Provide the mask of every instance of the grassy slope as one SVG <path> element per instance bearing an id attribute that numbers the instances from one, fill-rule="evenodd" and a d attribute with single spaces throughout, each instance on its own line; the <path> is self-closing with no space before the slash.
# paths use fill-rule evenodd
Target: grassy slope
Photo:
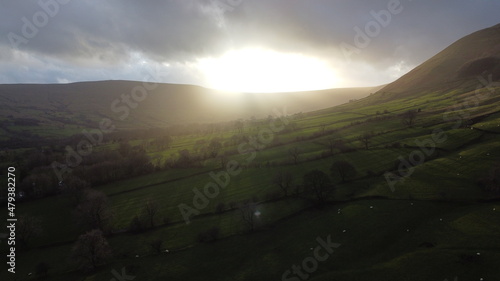
<path id="1" fill-rule="evenodd" d="M 311 248 L 316 246 L 315 238 L 330 236 L 343 245 L 310 276 L 309 280 L 440 280 L 457 276 L 462 280 L 494 280 L 500 273 L 496 265 L 500 257 L 498 237 L 500 217 L 498 202 L 480 203 L 481 199 L 490 198 L 476 185 L 476 180 L 497 164 L 500 156 L 500 122 L 498 86 L 494 92 L 474 91 L 481 82 L 475 77 L 460 76 L 464 65 L 481 57 L 498 54 L 498 25 L 462 39 L 401 79 L 370 97 L 347 104 L 293 117 L 299 129 L 275 135 L 274 144 L 258 152 L 252 163 L 245 163 L 247 155 L 230 155 L 231 159 L 239 161 L 245 169 L 241 174 L 231 178 L 231 183 L 188 225 L 183 223 L 177 207 L 180 203 L 191 204 L 194 188 L 201 188 L 210 181 L 209 171 L 218 169 L 217 160 L 204 161 L 203 168 L 165 171 L 96 188 L 108 194 L 116 217 L 113 223 L 117 229 L 124 229 L 132 217 L 140 211 L 144 200 L 153 197 L 161 204 L 161 212 L 173 222 L 138 235 L 123 233 L 108 238 L 115 251 L 115 259 L 92 276 L 85 276 L 72 270 L 67 258 L 73 242 L 79 233 L 71 221 L 71 208 L 64 197 L 46 198 L 21 205 L 20 212 L 36 214 L 44 219 L 45 235 L 32 243 L 33 248 L 19 253 L 18 276 L 26 276 L 40 260 L 50 260 L 52 280 L 111 280 L 111 270 L 129 266 L 127 271 L 144 280 L 258 280 L 279 279 L 284 271 L 311 255 Z M 307 200 L 291 198 L 263 203 L 269 193 L 279 189 L 270 183 L 274 172 L 283 169 L 292 172 L 296 183 L 300 183 L 303 173 L 316 168 L 328 172 L 332 162 L 341 159 L 348 160 L 356 167 L 358 174 L 352 181 L 342 184 L 335 180 L 337 189 L 332 198 L 331 206 L 322 210 L 311 209 Z M 216 203 L 238 202 L 257 196 L 260 214 L 259 231 L 247 235 L 238 210 L 232 209 L 220 214 L 213 214 Z M 383 176 L 384 171 L 394 171 L 397 158 L 407 159 L 417 151 L 434 150 L 403 182 L 395 184 L 395 193 L 391 191 Z M 177 150 L 196 148 L 196 141 L 208 136 L 197 135 L 175 138 L 173 149 L 166 151 L 149 151 L 150 156 L 175 157 Z M 220 227 L 222 239 L 214 243 L 202 244 L 196 242 L 197 234 L 214 226 Z M 328 138 L 342 138 L 353 151 L 326 156 Z M 415 128 L 405 128 L 397 116 L 410 109 L 421 109 Z M 171 252 L 160 256 L 150 254 L 146 242 L 160 238 Z M 357 138 L 364 132 L 374 132 L 369 150 L 364 150 Z M 302 152 L 299 165 L 293 165 L 288 150 L 298 146 Z M 265 124 L 247 126 L 245 133 L 255 136 Z M 446 140 L 432 143 L 434 129 L 441 129 Z M 225 151 L 236 151 L 237 145 L 225 144 Z M 219 136 L 227 140 L 236 132 L 228 131 Z M 420 247 L 423 242 L 432 243 L 435 247 Z M 151 117 L 135 115 L 142 122 Z M 317 134 L 323 129 L 330 133 L 325 135 Z M 422 140 L 426 143 L 424 148 L 417 146 Z M 456 117 L 462 118 L 458 127 Z M 483 50 L 481 54 L 470 50 Z"/>
<path id="2" fill-rule="evenodd" d="M 406 181 L 397 185 L 396 192 L 392 194 L 380 173 L 391 169 L 398 156 L 407 157 L 415 148 L 388 148 L 384 146 L 397 141 L 408 144 L 428 137 L 431 129 L 418 126 L 443 117 L 440 109 L 462 102 L 459 97 L 451 102 L 427 104 L 415 129 L 404 128 L 397 119 L 374 121 L 345 128 L 346 122 L 361 121 L 376 116 L 375 112 L 389 108 L 391 113 L 398 112 L 397 101 L 379 106 L 359 107 L 346 105 L 329 112 L 321 111 L 297 120 L 299 131 L 275 136 L 282 144 L 259 151 L 252 164 L 263 164 L 262 168 L 245 168 L 241 175 L 231 178 L 231 184 L 201 212 L 209 215 L 195 219 L 191 225 L 183 224 L 176 204 L 191 202 L 194 187 L 202 188 L 210 179 L 208 171 L 216 168 L 215 163 L 207 162 L 205 169 L 170 170 L 97 188 L 108 194 L 116 215 L 115 224 L 117 228 L 124 228 L 135 214 L 139 212 L 145 199 L 153 197 L 161 204 L 162 213 L 175 223 L 140 235 L 121 234 L 109 239 L 119 257 L 110 267 L 119 269 L 121 264 L 138 264 L 138 276 L 151 280 L 155 275 L 181 280 L 196 280 L 197 276 L 220 276 L 220 269 L 212 263 L 228 264 L 227 276 L 237 280 L 254 280 L 278 274 L 307 256 L 307 243 L 312 244 L 316 236 L 332 234 L 345 246 L 313 276 L 319 280 L 346 280 L 347 276 L 358 275 L 360 280 L 379 280 L 374 276 L 390 276 L 389 280 L 398 280 L 404 275 L 408 280 L 447 275 L 473 276 L 463 271 L 457 262 L 459 253 L 471 253 L 479 250 L 489 252 L 481 263 L 471 263 L 472 267 L 490 275 L 487 265 L 498 257 L 496 242 L 488 238 L 499 234 L 494 225 L 499 218 L 497 213 L 491 211 L 495 204 L 460 204 L 453 201 L 472 201 L 485 197 L 473 181 L 497 161 L 500 152 L 497 134 L 468 128 L 452 129 L 452 124 L 441 121 L 439 127 L 447 130 L 448 140 L 438 145 L 444 149 L 416 168 L 414 174 Z M 409 201 L 369 200 L 340 203 L 326 211 L 300 211 L 307 208 L 307 203 L 297 199 L 262 204 L 258 207 L 265 216 L 262 223 L 266 228 L 256 234 L 246 235 L 242 240 L 240 234 L 244 227 L 236 210 L 217 215 L 210 215 L 217 203 L 239 202 L 255 195 L 262 201 L 269 192 L 278 190 L 270 182 L 275 170 L 282 169 L 291 170 L 298 182 L 306 171 L 316 168 L 328 172 L 330 164 L 337 159 L 347 159 L 358 169 L 357 180 L 338 186 L 334 199 L 344 200 L 351 196 L 381 195 L 396 199 L 408 199 L 410 195 L 417 200 L 443 199 L 443 195 L 450 203 L 416 201 L 415 208 L 409 208 Z M 20 254 L 19 267 L 21 276 L 31 271 L 36 263 L 49 254 L 53 272 L 61 273 L 72 267 L 65 262 L 72 243 L 79 233 L 71 221 L 71 207 L 59 196 L 22 204 L 21 212 L 36 213 L 44 219 L 45 236 L 33 242 L 35 247 L 43 246 Z M 328 129 L 341 129 L 333 135 L 349 141 L 348 145 L 359 151 L 338 154 L 332 158 L 306 160 L 326 150 L 324 143 L 329 136 L 322 136 L 297 143 L 290 143 L 296 135 L 310 135 L 320 130 L 320 125 L 328 122 Z M 177 249 L 192 245 L 194 248 L 164 257 L 149 256 L 138 260 L 133 258 L 137 252 L 142 256 L 148 253 L 146 242 L 160 237 L 168 248 Z M 195 242 L 198 233 L 215 225 L 219 226 L 225 239 L 217 243 L 206 245 Z M 373 138 L 371 150 L 363 150 L 356 137 L 367 129 L 380 134 Z M 282 165 L 290 159 L 287 150 L 298 145 L 304 153 L 300 165 Z M 493 114 L 472 126 L 494 131 L 494 124 L 500 124 L 499 114 Z M 175 149 L 192 148 L 197 137 L 175 140 Z M 102 269 L 94 280 L 111 279 L 108 269 Z M 425 241 L 436 243 L 436 248 L 422 249 L 417 246 Z M 437 216 L 448 218 L 444 227 L 436 222 Z M 381 212 L 371 213 L 367 205 L 376 205 Z M 425 103 L 425 99 L 438 97 L 428 95 L 412 104 Z M 224 251 L 215 259 L 210 258 L 214 251 Z M 430 273 L 420 272 L 412 263 L 424 268 Z M 197 264 L 198 274 L 193 274 L 191 264 Z M 423 264 L 426 259 L 435 260 L 432 266 Z M 342 216 L 337 216 L 336 207 L 344 209 Z M 267 161 L 274 161 L 276 166 L 266 168 Z M 470 109 L 469 113 L 482 112 L 479 107 Z M 260 260 L 269 262 L 274 266 L 264 267 Z M 233 155 L 233 159 L 244 161 L 244 156 Z M 366 179 L 368 169 L 376 175 Z M 407 227 L 411 229 L 411 235 L 404 233 Z M 348 234 L 342 234 L 342 229 L 349 229 Z M 401 107 L 412 107 L 402 102 Z"/>
<path id="3" fill-rule="evenodd" d="M 264 118 L 277 106 L 286 106 L 289 112 L 310 111 L 342 104 L 353 98 L 362 98 L 382 87 L 352 88 L 290 93 L 276 93 L 270 98 L 264 94 L 233 94 L 241 98 L 234 100 L 230 106 L 221 103 L 221 98 L 228 100 L 232 96 L 212 90 L 190 85 L 158 84 L 156 89 L 149 91 L 146 99 L 138 103 L 125 121 L 121 121 L 124 103 L 115 104 L 115 111 L 111 110 L 113 102 L 120 100 L 122 95 L 130 95 L 133 88 L 143 83 L 132 81 L 99 81 L 68 84 L 39 85 L 35 84 L 0 85 L 0 125 L 0 140 L 18 136 L 23 130 L 43 137 L 62 137 L 80 133 L 83 128 L 94 127 L 104 118 L 111 118 L 117 127 L 124 129 L 134 129 L 148 127 L 164 127 L 164 125 L 193 122 L 217 122 L 253 116 Z M 41 123 L 37 127 L 12 123 L 15 118 L 25 118 L 34 119 Z"/>

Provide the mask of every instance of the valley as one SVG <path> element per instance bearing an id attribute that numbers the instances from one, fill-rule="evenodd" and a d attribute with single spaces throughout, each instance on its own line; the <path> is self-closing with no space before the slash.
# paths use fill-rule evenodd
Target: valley
<path id="1" fill-rule="evenodd" d="M 334 105 L 337 90 L 277 95 L 274 100 L 267 102 L 257 94 L 243 96 L 239 102 L 224 104 L 225 99 L 215 99 L 205 103 L 198 102 L 209 90 L 191 86 L 159 84 L 144 100 L 119 114 L 111 108 L 121 93 L 131 92 L 138 82 L 91 82 L 61 85 L 1 85 L 1 128 L 0 173 L 4 176 L 9 167 L 16 167 L 18 228 L 17 280 L 116 280 L 118 275 L 140 280 L 443 280 L 460 276 L 460 280 L 496 280 L 500 274 L 497 264 L 500 259 L 500 151 L 499 64 L 476 64 L 483 56 L 499 58 L 500 24 L 463 38 L 396 81 L 380 88 L 356 89 L 360 96 Z M 83 233 L 96 228 L 101 234 L 95 236 L 107 251 L 91 262 L 79 251 Z M 300 104 L 309 95 L 315 96 L 314 102 Z M 2 188 L 1 199 L 6 203 L 7 194 Z M 5 221 L 7 213 L 2 210 L 0 218 Z M 469 52 L 472 43 L 479 49 Z"/>

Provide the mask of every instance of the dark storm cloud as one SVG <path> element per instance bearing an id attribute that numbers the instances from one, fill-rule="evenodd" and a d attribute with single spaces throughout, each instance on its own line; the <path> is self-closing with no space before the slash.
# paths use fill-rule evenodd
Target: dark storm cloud
<path id="1" fill-rule="evenodd" d="M 186 54 L 193 54 L 203 55 L 206 49 L 214 48 L 220 39 L 215 26 L 210 23 L 210 19 L 180 1 L 149 1 L 145 3 L 136 1 L 72 1 L 65 5 L 60 5 L 60 11 L 52 17 L 47 25 L 39 29 L 38 34 L 27 43 L 20 43 L 20 49 L 68 59 L 83 59 L 96 58 L 103 61 L 112 62 L 121 58 L 127 59 L 130 51 L 138 51 L 149 54 L 154 57 L 165 59 L 177 59 Z M 23 16 L 32 22 L 32 15 L 38 11 L 43 9 L 33 0 L 29 6 L 25 3 L 18 5 L 12 1 L 2 7 L 1 20 L 9 23 L 2 26 L 2 33 L 6 35 L 12 32 L 22 36 Z M 1 36 L 2 44 L 10 44 L 8 36 Z"/>
<path id="2" fill-rule="evenodd" d="M 79 1 L 60 0 L 18 1 L 8 0 L 0 2 L 0 73 L 3 81 L 21 82 L 30 79 L 30 73 L 39 73 L 36 81 L 43 80 L 43 67 L 31 64 L 29 69 L 18 67 L 7 69 L 11 65 L 51 60 L 56 74 L 50 71 L 45 74 L 51 76 L 50 81 L 56 80 L 56 76 L 64 76 L 65 68 L 75 72 L 80 67 L 89 69 L 115 65 L 120 66 L 134 59 L 135 53 L 152 61 L 174 63 L 190 62 L 203 57 L 220 55 L 230 48 L 236 49 L 251 46 L 258 46 L 281 51 L 300 52 L 325 59 L 344 60 L 340 47 L 341 43 L 354 44 L 355 26 L 362 28 L 374 18 L 369 12 L 386 9 L 390 0 L 327 1 L 283 0 L 220 0 L 120 1 L 116 0 L 100 1 L 95 0 Z M 499 2 L 484 0 L 468 1 L 464 0 L 422 1 L 401 0 L 402 12 L 392 16 L 390 24 L 382 28 L 377 36 L 370 39 L 370 45 L 350 57 L 355 61 L 363 61 L 374 67 L 387 67 L 404 60 L 409 66 L 420 63 L 456 40 L 472 32 L 498 23 Z M 43 10 L 39 3 L 58 3 L 58 11 L 48 17 L 47 23 L 39 28 L 33 38 L 26 38 L 22 32 L 27 20 L 33 25 L 33 16 Z M 18 44 L 22 57 L 12 47 L 13 34 L 26 40 Z M 56 60 L 64 61 L 57 66 Z M 128 78 L 134 74 L 123 74 Z"/>
<path id="3" fill-rule="evenodd" d="M 336 49 L 343 42 L 354 45 L 355 27 L 363 29 L 367 23 L 374 20 L 371 11 L 379 12 L 387 9 L 388 0 L 340 1 L 308 1 L 290 0 L 286 1 L 251 1 L 245 2 L 245 8 L 240 10 L 244 17 L 229 15 L 229 19 L 241 25 L 246 32 L 233 31 L 240 36 L 239 41 L 254 42 L 264 41 L 277 48 L 288 49 L 312 48 L 309 50 Z M 386 27 L 382 27 L 379 35 L 372 40 L 369 46 L 359 55 L 360 59 L 368 60 L 373 63 L 391 60 L 396 56 L 404 56 L 412 63 L 419 63 L 456 40 L 474 31 L 497 24 L 499 20 L 500 5 L 498 1 L 477 0 L 473 1 L 417 1 L 401 0 L 402 13 L 392 16 L 390 24 Z"/>

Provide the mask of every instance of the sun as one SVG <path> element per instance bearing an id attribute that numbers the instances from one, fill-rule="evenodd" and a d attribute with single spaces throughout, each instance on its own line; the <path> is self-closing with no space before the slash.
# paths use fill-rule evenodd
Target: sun
<path id="1" fill-rule="evenodd" d="M 325 62 L 316 58 L 294 53 L 282 53 L 270 50 L 259 48 L 247 48 L 249 49 L 236 50 L 230 51 L 218 58 L 207 58 L 198 60 L 198 67 L 204 75 L 208 87 L 220 90 L 234 92 L 288 92 L 314 90 L 334 88 L 338 84 L 336 72 Z"/>

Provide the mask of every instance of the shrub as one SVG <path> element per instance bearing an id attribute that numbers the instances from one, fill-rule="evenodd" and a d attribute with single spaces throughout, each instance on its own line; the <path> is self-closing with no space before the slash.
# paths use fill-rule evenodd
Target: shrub
<path id="1" fill-rule="evenodd" d="M 50 267 L 46 262 L 42 261 L 37 264 L 35 268 L 35 275 L 39 278 L 45 278 L 48 276 L 48 272 L 50 268 Z"/>
<path id="2" fill-rule="evenodd" d="M 135 216 L 134 216 L 130 223 L 129 227 L 129 231 L 133 232 L 134 233 L 139 233 L 145 230 L 146 226 L 143 220 L 137 215 Z"/>
<path id="3" fill-rule="evenodd" d="M 212 242 L 218 239 L 220 234 L 220 230 L 219 227 L 216 226 L 211 228 L 206 231 L 199 233 L 198 237 L 198 241 L 203 243 Z"/>
<path id="4" fill-rule="evenodd" d="M 218 203 L 215 209 L 215 212 L 218 213 L 222 213 L 225 209 L 226 207 L 224 203 L 223 202 L 219 202 L 221 203 Z"/>
<path id="5" fill-rule="evenodd" d="M 280 191 L 272 191 L 274 192 L 270 192 L 266 195 L 266 199 L 271 201 L 275 201 L 281 198 L 281 196 L 282 196 Z"/>
<path id="6" fill-rule="evenodd" d="M 149 242 L 150 249 L 151 247 L 152 252 L 157 254 L 161 253 L 163 242 L 161 239 L 155 239 Z"/>

